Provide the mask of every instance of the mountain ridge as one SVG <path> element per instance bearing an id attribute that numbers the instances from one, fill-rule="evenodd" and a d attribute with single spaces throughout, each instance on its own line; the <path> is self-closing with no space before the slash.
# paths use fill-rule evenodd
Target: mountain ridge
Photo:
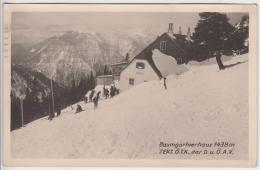
<path id="1" fill-rule="evenodd" d="M 119 33 L 111 34 L 95 33 L 91 33 L 75 31 L 68 31 L 63 34 L 53 36 L 30 47 L 27 51 L 27 55 L 23 55 L 24 59 L 17 62 L 26 67 L 39 72 L 54 80 L 64 86 L 71 87 L 72 83 L 71 76 L 73 75 L 75 80 L 77 81 L 76 84 L 79 84 L 80 79 L 84 79 L 88 77 L 91 71 L 95 74 L 99 71 L 104 69 L 105 66 L 122 60 L 128 52 L 130 57 L 134 57 L 146 44 L 145 42 L 148 41 L 137 35 L 134 38 L 130 36 Z M 17 57 L 13 56 L 11 57 L 15 59 Z"/>

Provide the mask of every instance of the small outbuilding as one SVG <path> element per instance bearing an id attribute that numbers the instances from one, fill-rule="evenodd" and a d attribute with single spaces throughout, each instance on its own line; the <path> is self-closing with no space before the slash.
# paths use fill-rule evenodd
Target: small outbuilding
<path id="1" fill-rule="evenodd" d="M 112 69 L 113 79 L 119 81 L 120 79 L 120 74 L 123 69 L 127 67 L 128 63 L 128 61 L 123 61 L 121 62 L 115 63 L 110 65 L 111 69 Z"/>
<path id="2" fill-rule="evenodd" d="M 113 83 L 113 75 L 99 75 L 101 76 L 97 76 L 96 79 L 96 84 L 99 85 L 109 85 Z"/>

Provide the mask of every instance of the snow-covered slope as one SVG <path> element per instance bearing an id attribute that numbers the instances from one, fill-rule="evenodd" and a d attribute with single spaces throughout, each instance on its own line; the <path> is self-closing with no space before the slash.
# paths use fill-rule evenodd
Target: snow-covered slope
<path id="1" fill-rule="evenodd" d="M 238 63 L 234 67 L 230 67 L 222 71 L 218 71 L 217 65 L 190 66 L 189 70 L 183 74 L 178 76 L 174 75 L 167 77 L 167 83 L 168 89 L 164 90 L 163 82 L 157 81 L 146 82 L 136 86 L 129 90 L 111 99 L 100 101 L 98 109 L 94 110 L 92 104 L 88 104 L 80 103 L 84 110 L 83 112 L 76 114 L 70 107 L 62 111 L 61 116 L 51 121 L 46 120 L 46 118 L 40 119 L 29 124 L 25 127 L 11 132 L 11 146 L 12 156 L 16 158 L 179 158 L 188 157 L 196 159 L 202 159 L 206 157 L 209 159 L 208 155 L 165 155 L 159 154 L 160 149 L 159 146 L 160 142 L 178 143 L 185 142 L 218 142 L 225 141 L 235 143 L 234 155 L 215 155 L 210 158 L 215 159 L 246 159 L 248 152 L 248 57 L 245 55 L 236 57 L 224 63 L 226 65 Z"/>

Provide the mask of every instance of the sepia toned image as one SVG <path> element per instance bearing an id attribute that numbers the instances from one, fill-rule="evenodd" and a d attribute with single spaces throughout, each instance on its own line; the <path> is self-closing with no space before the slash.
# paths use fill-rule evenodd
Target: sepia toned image
<path id="1" fill-rule="evenodd" d="M 87 165 L 89 160 L 106 161 L 112 165 L 117 165 L 115 161 L 125 160 L 127 166 L 135 165 L 135 161 L 142 160 L 147 163 L 139 165 L 173 165 L 184 165 L 185 161 L 193 161 L 199 165 L 213 161 L 211 165 L 227 166 L 230 160 L 231 165 L 254 166 L 256 153 L 256 93 L 256 39 L 251 36 L 255 34 L 256 10 L 253 5 L 230 5 L 230 11 L 225 11 L 217 5 L 200 6 L 186 5 L 177 6 L 171 5 L 99 5 L 62 5 L 59 12 L 54 5 L 48 5 L 43 8 L 39 5 L 10 5 L 7 11 L 5 38 L 7 42 L 5 62 L 5 98 L 10 107 L 5 107 L 5 149 L 7 162 L 11 165 L 21 165 L 28 160 L 26 166 L 35 160 L 35 165 L 49 164 L 59 166 L 68 165 L 61 161 L 66 160 L 76 166 L 82 164 Z M 78 160 L 83 162 L 72 163 Z M 98 165 L 95 161 L 92 165 Z"/>

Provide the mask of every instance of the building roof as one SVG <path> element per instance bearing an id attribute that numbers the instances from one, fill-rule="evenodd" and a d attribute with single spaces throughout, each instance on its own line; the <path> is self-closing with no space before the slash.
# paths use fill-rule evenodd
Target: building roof
<path id="1" fill-rule="evenodd" d="M 123 62 L 113 63 L 115 64 L 111 64 L 109 65 L 113 67 L 114 66 L 116 66 L 127 65 L 129 63 L 126 61 L 121 61 Z"/>
<path id="2" fill-rule="evenodd" d="M 185 39 L 185 35 L 175 34 L 173 35 L 168 33 L 164 33 L 155 40 L 139 53 L 134 59 L 146 59 L 148 56 L 144 53 L 147 53 L 147 51 L 150 51 L 154 49 L 155 48 L 152 48 L 160 39 L 164 38 L 169 39 L 169 42 L 171 42 L 171 46 L 174 50 L 174 54 L 171 55 L 173 55 L 182 56 L 186 56 L 188 55 L 186 51 Z M 162 53 L 164 53 L 163 51 Z M 170 55 L 172 54 L 168 54 Z"/>
<path id="3" fill-rule="evenodd" d="M 162 74 L 161 73 L 155 65 L 155 64 L 152 58 L 152 50 L 156 48 L 156 44 L 162 39 L 165 39 L 170 40 L 166 42 L 170 42 L 170 46 L 173 50 L 174 48 L 174 54 L 167 53 L 169 54 L 166 54 L 172 56 L 187 57 L 188 55 L 187 50 L 187 46 L 185 43 L 185 35 L 175 34 L 164 33 L 151 43 L 136 56 L 129 62 L 129 64 L 136 59 L 140 59 L 147 60 L 148 62 L 151 66 L 154 71 L 155 71 L 159 78 L 162 78 Z M 163 51 L 160 52 L 164 53 Z"/>
<path id="4" fill-rule="evenodd" d="M 97 76 L 97 78 L 110 78 L 114 76 L 112 75 L 101 75 Z"/>

